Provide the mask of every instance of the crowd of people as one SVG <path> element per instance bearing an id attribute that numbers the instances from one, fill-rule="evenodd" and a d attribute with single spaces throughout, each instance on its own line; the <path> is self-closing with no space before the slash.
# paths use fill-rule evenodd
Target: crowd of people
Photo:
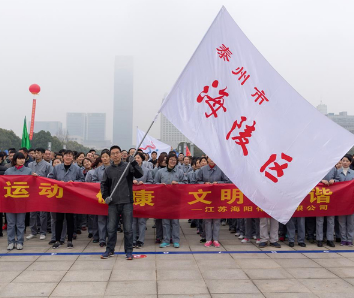
<path id="1" fill-rule="evenodd" d="M 132 186 L 144 184 L 203 184 L 232 183 L 229 179 L 209 156 L 196 157 L 186 156 L 174 151 L 148 154 L 134 148 L 123 150 L 118 146 L 113 146 L 109 149 L 104 149 L 99 154 L 93 149 L 86 153 L 62 149 L 57 153 L 42 148 L 30 149 L 23 148 L 17 149 L 11 148 L 6 152 L 0 152 L 0 175 L 31 175 L 45 177 L 66 182 L 87 182 L 100 183 L 102 196 L 108 206 L 108 216 L 49 212 L 11 213 L 1 214 L 2 229 L 0 229 L 0 236 L 3 236 L 2 231 L 7 229 L 8 249 L 23 250 L 24 238 L 30 240 L 38 235 L 41 241 L 47 239 L 47 233 L 51 234 L 49 244 L 55 249 L 63 245 L 67 239 L 67 248 L 74 248 L 73 241 L 84 231 L 88 230 L 88 238 L 106 250 L 100 258 L 104 259 L 113 255 L 117 239 L 117 232 L 124 232 L 124 242 L 125 252 L 128 260 L 133 259 L 132 254 L 134 248 L 138 249 L 144 247 L 147 218 L 134 218 Z M 199 242 L 206 247 L 220 247 L 219 236 L 221 226 L 229 225 L 229 230 L 244 244 L 255 240 L 261 249 L 268 245 L 278 248 L 282 246 L 279 242 L 287 241 L 290 247 L 295 247 L 295 238 L 299 246 L 306 247 L 305 239 L 321 248 L 325 244 L 330 247 L 335 247 L 337 241 L 342 246 L 353 246 L 354 226 L 354 214 L 342 216 L 312 217 L 292 217 L 285 226 L 272 218 L 193 219 L 188 221 L 192 228 L 196 228 L 196 232 L 200 237 Z M 171 246 L 180 248 L 180 228 L 179 219 L 154 219 L 154 227 L 156 231 L 156 243 L 162 248 Z M 320 182 L 330 185 L 336 182 L 354 180 L 354 164 L 352 155 L 346 154 Z M 29 234 L 25 236 L 26 226 L 29 226 Z M 119 179 L 119 187 L 114 189 Z"/>

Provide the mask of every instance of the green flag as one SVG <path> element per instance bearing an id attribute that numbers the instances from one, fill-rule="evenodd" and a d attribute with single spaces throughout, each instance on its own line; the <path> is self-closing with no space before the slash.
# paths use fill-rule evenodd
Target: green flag
<path id="1" fill-rule="evenodd" d="M 27 147 L 25 148 L 30 149 L 30 142 L 28 133 L 27 131 L 26 118 L 26 116 L 24 120 L 23 131 L 21 143 L 21 147 Z"/>

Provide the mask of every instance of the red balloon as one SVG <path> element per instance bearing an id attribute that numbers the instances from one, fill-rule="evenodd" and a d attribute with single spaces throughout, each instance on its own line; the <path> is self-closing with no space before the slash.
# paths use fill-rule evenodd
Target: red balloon
<path id="1" fill-rule="evenodd" d="M 40 86 L 36 84 L 32 84 L 29 88 L 29 90 L 33 95 L 37 95 L 40 91 Z"/>

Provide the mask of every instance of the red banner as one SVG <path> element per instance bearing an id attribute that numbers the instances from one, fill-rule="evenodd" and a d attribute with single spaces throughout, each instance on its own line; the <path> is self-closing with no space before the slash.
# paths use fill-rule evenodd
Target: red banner
<path id="1" fill-rule="evenodd" d="M 36 99 L 33 99 L 32 112 L 31 117 L 31 121 L 30 132 L 29 139 L 32 140 L 33 136 L 34 127 L 35 119 L 36 102 Z"/>
<path id="2" fill-rule="evenodd" d="M 134 216 L 149 218 L 199 219 L 208 218 L 251 218 L 268 217 L 263 211 L 243 195 L 241 191 L 232 184 L 204 185 L 206 184 L 166 185 L 150 185 L 134 186 Z M 41 177 L 29 176 L 0 176 L 0 212 L 7 212 L 16 213 L 36 211 L 88 214 L 107 215 L 107 206 L 102 198 L 99 183 L 63 182 Z M 320 183 L 315 187 L 299 206 L 293 216 L 298 217 L 345 215 L 354 213 L 354 180 L 352 181 L 336 183 L 329 187 Z"/>

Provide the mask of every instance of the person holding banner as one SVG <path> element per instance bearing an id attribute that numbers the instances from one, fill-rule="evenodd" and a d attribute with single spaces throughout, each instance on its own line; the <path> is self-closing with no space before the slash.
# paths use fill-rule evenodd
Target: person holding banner
<path id="1" fill-rule="evenodd" d="M 140 248 L 144 245 L 145 238 L 146 224 L 148 218 L 138 218 L 134 217 L 133 220 L 133 247 Z M 134 178 L 133 183 L 134 185 L 153 184 L 152 171 L 146 167 L 142 165 L 145 158 L 144 154 L 143 153 L 138 151 L 135 157 L 135 159 L 138 164 L 142 169 L 144 173 L 142 177 L 138 178 Z"/>
<path id="2" fill-rule="evenodd" d="M 327 216 L 326 219 L 326 231 L 327 245 L 331 247 L 335 247 L 334 240 L 334 238 L 335 216 Z M 323 217 L 316 217 L 316 234 L 317 246 L 319 247 L 323 247 L 323 238 L 324 236 L 323 229 L 325 218 Z M 323 179 L 321 182 L 328 186 L 333 184 L 335 181 L 334 179 L 336 178 L 338 174 L 338 170 L 335 166 Z"/>
<path id="3" fill-rule="evenodd" d="M 134 177 L 140 179 L 143 175 L 143 171 L 135 160 L 133 155 L 128 156 L 128 163 L 122 161 L 121 150 L 119 146 L 114 145 L 110 149 L 110 153 L 113 163 L 105 169 L 101 183 L 101 189 L 102 197 L 108 205 L 108 214 L 109 218 L 108 227 L 108 241 L 106 251 L 101 256 L 102 259 L 106 259 L 114 254 L 114 252 L 117 240 L 117 234 L 118 222 L 121 214 L 123 219 L 124 237 L 124 247 L 127 259 L 128 260 L 133 260 L 132 251 L 133 253 L 133 232 L 132 228 L 133 214 L 133 189 L 132 191 Z M 118 182 L 119 180 L 120 184 L 117 187 L 117 191 L 113 192 Z"/>
<path id="4" fill-rule="evenodd" d="M 55 212 L 50 212 L 51 224 L 51 230 L 52 232 L 51 239 L 48 244 L 51 245 L 53 245 L 56 241 L 55 227 L 56 225 L 56 217 L 57 213 Z M 67 224 L 65 218 L 63 222 L 63 227 L 62 232 L 60 238 L 60 244 L 62 245 L 64 244 L 67 232 Z M 52 165 L 54 167 L 62 163 L 61 159 L 57 158 L 53 160 Z"/>
<path id="5" fill-rule="evenodd" d="M 342 215 L 338 217 L 340 234 L 341 236 L 341 246 L 347 245 L 348 246 L 353 247 L 354 225 L 354 213 L 349 215 Z M 346 154 L 342 159 L 342 168 L 338 172 L 335 181 L 347 181 L 354 180 L 354 171 L 350 167 L 353 159 L 350 154 Z"/>
<path id="6" fill-rule="evenodd" d="M 305 217 L 292 217 L 286 225 L 288 237 L 289 247 L 294 247 L 295 243 L 295 235 L 297 229 L 297 237 L 298 245 L 301 247 L 306 247 L 305 240 Z M 318 242 L 319 243 L 321 241 L 317 240 Z M 322 239 L 321 243 L 324 240 Z M 323 234 L 322 232 L 322 236 L 323 238 Z M 332 232 L 332 236 L 333 238 L 333 234 Z M 322 227 L 323 229 L 323 224 Z M 316 238 L 317 239 L 317 235 Z"/>
<path id="7" fill-rule="evenodd" d="M 7 225 L 7 229 L 8 245 L 7 250 L 13 250 L 15 246 L 15 237 L 17 234 L 17 239 L 16 250 L 23 250 L 24 235 L 25 229 L 25 221 L 26 213 L 6 213 Z M 22 152 L 18 152 L 14 154 L 12 161 L 12 167 L 7 169 L 3 175 L 32 175 L 32 170 L 24 165 L 26 161 L 25 156 Z"/>
<path id="8" fill-rule="evenodd" d="M 152 172 L 152 173 L 153 179 L 158 171 L 159 170 L 165 168 L 167 165 L 166 161 L 167 157 L 167 153 L 166 152 L 162 152 L 158 158 L 157 161 L 156 165 Z M 163 236 L 162 221 L 162 219 L 155 219 L 156 237 L 155 243 L 160 244 L 162 240 Z"/>
<path id="9" fill-rule="evenodd" d="M 160 169 L 156 174 L 154 180 L 154 184 L 165 184 L 163 185 L 172 184 L 170 185 L 184 184 L 187 182 L 187 178 L 186 178 L 181 170 L 176 166 L 177 162 L 177 157 L 175 153 L 169 153 L 166 160 L 167 167 Z M 162 219 L 163 237 L 163 241 L 160 245 L 160 248 L 170 247 L 171 238 L 173 243 L 174 248 L 180 248 L 180 239 L 179 234 L 180 230 L 179 219 Z M 172 235 L 170 234 L 172 229 Z"/>
<path id="10" fill-rule="evenodd" d="M 53 167 L 43 159 L 44 154 L 46 150 L 43 148 L 37 148 L 35 151 L 35 161 L 31 162 L 28 166 L 32 171 L 32 175 L 37 176 L 43 177 L 47 177 L 50 172 L 51 172 Z M 30 212 L 30 220 L 31 234 L 26 237 L 27 241 L 37 236 L 37 217 L 39 213 L 40 221 L 40 240 L 45 240 L 46 236 L 47 228 L 47 212 L 42 211 L 40 212 Z"/>
<path id="11" fill-rule="evenodd" d="M 84 182 L 84 176 L 82 170 L 77 165 L 73 163 L 74 157 L 72 150 L 66 150 L 64 153 L 64 163 L 58 165 L 54 167 L 52 172 L 48 174 L 48 179 L 49 178 L 65 182 Z M 54 243 L 52 248 L 55 249 L 59 248 L 61 244 L 60 242 L 61 234 L 62 234 L 64 218 L 66 218 L 67 224 L 67 231 L 68 237 L 67 248 L 69 249 L 73 248 L 72 239 L 73 241 L 74 227 L 74 214 L 70 213 L 56 213 L 56 221 L 55 226 L 56 242 Z"/>
<path id="12" fill-rule="evenodd" d="M 230 180 L 213 161 L 209 156 L 207 159 L 208 164 L 200 169 L 197 174 L 197 180 L 199 184 L 208 184 L 229 183 Z M 205 225 L 205 232 L 206 238 L 205 247 L 209 247 L 212 245 L 217 248 L 220 247 L 219 238 L 220 227 L 221 223 L 221 219 L 204 219 Z"/>
<path id="13" fill-rule="evenodd" d="M 89 214 L 87 215 L 88 229 L 88 238 L 93 238 L 93 243 L 97 243 L 99 242 L 98 221 L 98 215 Z M 87 173 L 85 177 L 85 182 L 93 182 L 93 176 L 96 169 L 98 167 L 102 165 L 102 161 L 100 156 L 92 163 L 92 169 L 90 169 Z M 84 163 L 85 165 L 85 161 L 84 159 Z M 84 174 L 85 176 L 85 172 L 84 170 Z"/>
<path id="14" fill-rule="evenodd" d="M 110 156 L 109 151 L 108 149 L 105 149 L 101 151 L 101 155 L 102 165 L 98 166 L 94 171 L 92 177 L 92 182 L 98 182 L 100 183 L 102 181 L 105 169 L 111 164 Z M 108 216 L 104 215 L 98 215 L 98 221 L 97 219 L 98 224 L 99 246 L 101 247 L 105 247 L 106 245 L 107 232 Z"/>

